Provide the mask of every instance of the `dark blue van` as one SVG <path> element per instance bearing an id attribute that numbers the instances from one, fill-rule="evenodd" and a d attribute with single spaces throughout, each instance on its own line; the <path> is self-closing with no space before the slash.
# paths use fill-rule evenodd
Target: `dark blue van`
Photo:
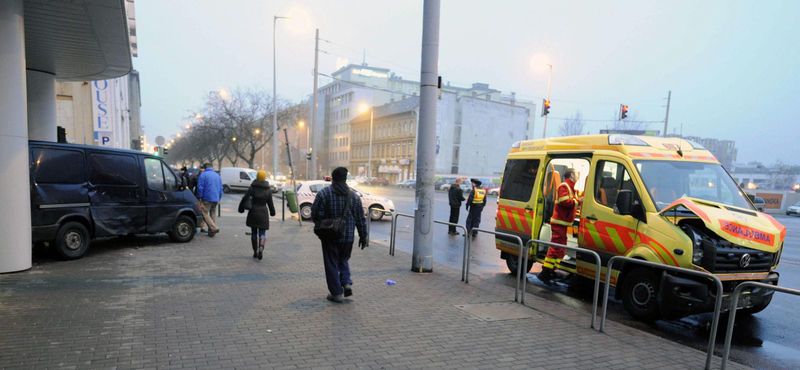
<path id="1" fill-rule="evenodd" d="M 180 179 L 161 158 L 141 152 L 92 146 L 29 141 L 32 227 L 34 243 L 48 242 L 60 258 L 67 259 L 80 258 L 87 252 L 92 238 L 125 235 L 167 233 L 174 242 L 187 242 L 193 239 L 196 232 L 196 226 L 202 219 L 198 200 Z"/>

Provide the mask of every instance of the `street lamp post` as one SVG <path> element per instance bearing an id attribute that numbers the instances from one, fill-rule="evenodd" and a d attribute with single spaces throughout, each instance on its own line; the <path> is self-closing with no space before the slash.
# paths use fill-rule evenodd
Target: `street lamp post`
<path id="1" fill-rule="evenodd" d="M 276 80 L 277 76 L 276 69 L 276 44 L 277 40 L 276 33 L 276 25 L 278 19 L 291 19 L 288 17 L 274 16 L 273 27 L 273 121 L 272 125 L 273 145 L 273 176 L 277 176 L 278 162 L 277 156 L 278 156 L 277 122 L 277 85 Z M 262 163 L 263 161 L 263 151 L 262 153 Z"/>
<path id="2" fill-rule="evenodd" d="M 544 63 L 545 64 L 550 67 L 549 68 L 548 86 L 547 91 L 547 100 L 549 103 L 550 99 L 551 79 L 552 77 L 552 64 Z M 543 138 L 546 138 L 547 118 L 548 115 L 545 115 L 544 119 L 543 128 Z"/>
<path id="3" fill-rule="evenodd" d="M 371 170 L 372 160 L 372 156 L 373 128 L 374 112 L 374 108 L 368 108 L 366 104 L 361 104 L 360 109 L 362 113 L 369 109 L 370 111 L 370 124 L 369 147 L 368 161 L 367 174 L 367 178 L 374 177 Z"/>

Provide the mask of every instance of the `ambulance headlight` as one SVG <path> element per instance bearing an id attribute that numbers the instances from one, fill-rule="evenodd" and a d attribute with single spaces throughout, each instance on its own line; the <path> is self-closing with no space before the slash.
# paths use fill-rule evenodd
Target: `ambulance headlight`
<path id="1" fill-rule="evenodd" d="M 692 262 L 695 264 L 699 265 L 704 255 L 704 251 L 702 247 L 703 246 L 699 246 L 695 245 L 693 248 L 693 255 Z"/>

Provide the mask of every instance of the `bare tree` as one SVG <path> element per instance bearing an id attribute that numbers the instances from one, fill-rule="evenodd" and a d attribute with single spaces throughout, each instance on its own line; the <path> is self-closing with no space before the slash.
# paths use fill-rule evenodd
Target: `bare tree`
<path id="1" fill-rule="evenodd" d="M 588 134 L 588 132 L 584 132 L 585 126 L 585 122 L 583 121 L 582 112 L 578 109 L 575 114 L 567 118 L 558 129 L 559 135 L 562 136 L 568 136 L 583 135 L 584 133 Z"/>
<path id="2" fill-rule="evenodd" d="M 778 161 L 771 170 L 769 181 L 771 188 L 777 190 L 787 190 L 792 188 L 795 184 L 796 178 L 800 171 L 800 167 L 783 163 Z"/>

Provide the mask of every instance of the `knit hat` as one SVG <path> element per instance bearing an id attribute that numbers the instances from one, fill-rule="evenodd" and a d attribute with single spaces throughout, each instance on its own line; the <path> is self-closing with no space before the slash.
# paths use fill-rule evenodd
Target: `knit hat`
<path id="1" fill-rule="evenodd" d="M 335 181 L 346 181 L 348 172 L 347 168 L 343 167 L 339 167 L 335 169 L 334 169 L 332 173 L 332 180 Z"/>
<path id="2" fill-rule="evenodd" d="M 265 171 L 261 170 L 257 172 L 257 179 L 262 181 L 266 180 L 266 178 L 267 176 Z"/>

